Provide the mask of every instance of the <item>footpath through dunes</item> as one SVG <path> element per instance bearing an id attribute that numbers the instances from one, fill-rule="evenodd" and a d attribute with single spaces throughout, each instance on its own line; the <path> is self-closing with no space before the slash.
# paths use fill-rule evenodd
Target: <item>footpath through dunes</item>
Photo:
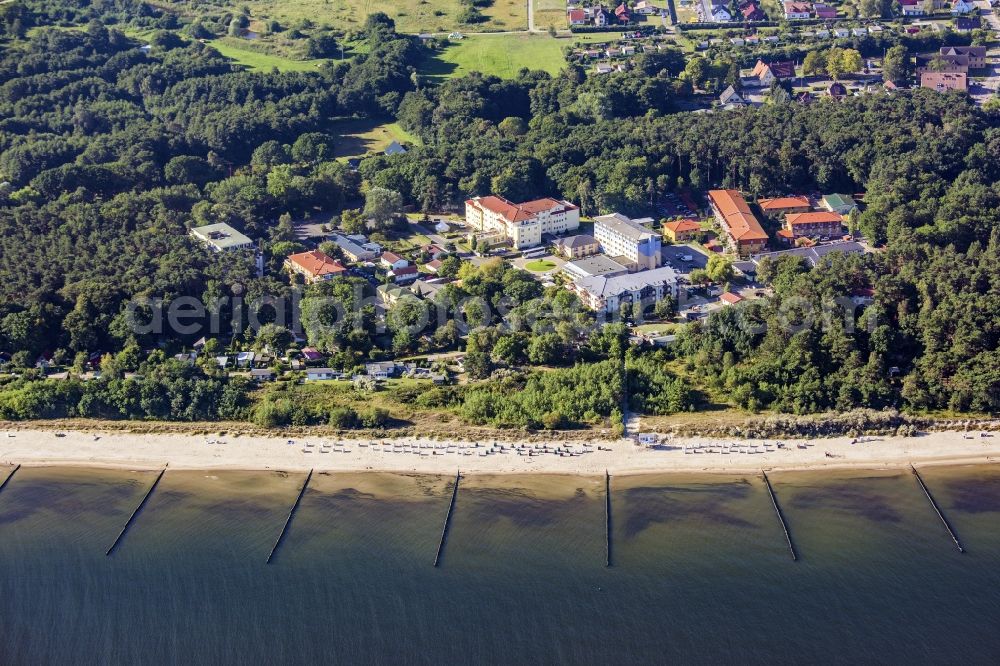
<path id="1" fill-rule="evenodd" d="M 676 439 L 654 447 L 639 445 L 630 440 L 580 442 L 526 440 L 522 442 L 448 441 L 413 438 L 354 440 L 317 436 L 292 439 L 280 436 L 241 435 L 235 432 L 214 435 L 152 434 L 143 433 L 30 430 L 11 430 L 8 437 L 0 437 L 0 459 L 11 465 L 79 465 L 158 469 L 168 462 L 171 469 L 218 469 L 316 471 L 395 471 L 453 475 L 458 467 L 465 473 L 559 473 L 620 476 L 624 474 L 665 471 L 700 471 L 757 473 L 761 470 L 900 467 L 1000 461 L 1000 438 L 984 433 L 938 432 L 916 437 L 833 438 L 808 440 L 776 439 L 743 441 L 701 438 Z"/>

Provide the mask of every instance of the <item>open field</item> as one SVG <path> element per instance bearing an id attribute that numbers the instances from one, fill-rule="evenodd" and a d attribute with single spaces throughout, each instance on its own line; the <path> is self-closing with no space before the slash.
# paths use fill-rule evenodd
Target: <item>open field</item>
<path id="1" fill-rule="evenodd" d="M 563 0 L 534 0 L 534 7 L 535 27 L 539 30 L 547 30 L 550 26 L 554 26 L 557 30 L 563 30 L 568 28 L 567 16 L 566 15 L 567 3 Z"/>
<path id="2" fill-rule="evenodd" d="M 295 71 L 314 71 L 324 60 L 296 60 L 278 55 L 259 52 L 254 50 L 242 48 L 234 38 L 223 38 L 207 42 L 224 56 L 255 70 L 268 70 L 275 68 L 282 72 Z"/>
<path id="3" fill-rule="evenodd" d="M 419 139 L 406 132 L 398 123 L 383 123 L 378 120 L 365 119 L 363 120 L 347 120 L 339 122 L 333 128 L 338 131 L 338 139 L 335 146 L 335 157 L 342 158 L 361 156 L 371 152 L 378 152 L 383 150 L 393 141 L 404 143 L 419 144 Z"/>
<path id="4" fill-rule="evenodd" d="M 543 35 L 518 34 L 514 35 L 484 35 L 470 36 L 460 42 L 454 42 L 446 49 L 427 62 L 421 70 L 421 74 L 438 78 L 458 77 L 474 71 L 506 78 L 514 78 L 520 69 L 525 68 L 545 71 L 556 75 L 566 64 L 561 48 L 570 41 Z"/>
<path id="5" fill-rule="evenodd" d="M 287 26 L 293 26 L 306 19 L 318 25 L 328 25 L 334 29 L 347 31 L 360 29 L 370 13 L 382 12 L 394 20 L 399 31 L 412 33 L 461 31 L 468 32 L 487 30 L 525 30 L 527 26 L 527 4 L 525 0 L 495 0 L 492 6 L 480 10 L 486 21 L 474 24 L 462 24 L 458 18 L 464 7 L 460 0 L 361 0 L 357 3 L 346 0 L 231 0 L 224 2 L 194 6 L 197 11 L 212 11 L 228 7 L 248 7 L 254 20 L 275 19 Z M 191 3 L 170 0 L 159 4 L 171 5 L 188 14 L 192 11 Z"/>

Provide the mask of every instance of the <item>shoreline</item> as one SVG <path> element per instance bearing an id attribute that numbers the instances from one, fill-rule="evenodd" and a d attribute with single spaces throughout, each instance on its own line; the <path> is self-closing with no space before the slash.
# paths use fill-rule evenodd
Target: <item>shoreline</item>
<path id="1" fill-rule="evenodd" d="M 0 464 L 30 467 L 81 467 L 139 470 L 169 469 L 207 471 L 359 472 L 411 473 L 453 475 L 458 470 L 471 475 L 518 474 L 600 476 L 606 472 L 619 476 L 685 473 L 732 475 L 758 474 L 762 470 L 778 472 L 905 469 L 911 466 L 954 466 L 1000 463 L 1000 438 L 956 431 L 931 433 L 915 437 L 867 437 L 857 441 L 851 438 L 745 440 L 704 438 L 674 438 L 665 446 L 650 448 L 625 440 L 594 442 L 589 447 L 579 442 L 526 440 L 520 444 L 502 443 L 506 451 L 493 450 L 491 441 L 475 445 L 460 441 L 444 441 L 418 438 L 348 439 L 327 437 L 213 436 L 165 433 L 148 435 L 99 430 L 58 432 L 53 430 L 23 429 L 0 432 Z M 557 447 L 574 454 L 542 453 Z M 524 446 L 525 452 L 517 454 L 516 446 Z"/>

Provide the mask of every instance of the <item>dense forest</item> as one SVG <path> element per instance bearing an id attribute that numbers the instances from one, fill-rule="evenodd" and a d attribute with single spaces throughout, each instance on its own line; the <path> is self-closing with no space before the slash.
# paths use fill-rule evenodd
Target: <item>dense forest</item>
<path id="1" fill-rule="evenodd" d="M 366 359 L 433 349 L 465 349 L 470 377 L 495 379 L 450 398 L 470 421 L 506 425 L 559 427 L 613 414 L 627 392 L 635 409 L 657 413 L 696 409 L 717 395 L 740 407 L 802 413 L 859 406 L 986 412 L 1000 411 L 1000 159 L 1000 115 L 974 107 L 965 96 L 917 89 L 804 105 L 782 100 L 758 108 L 712 113 L 678 112 L 690 84 L 675 53 L 646 55 L 640 73 L 588 77 L 572 66 L 559 75 L 524 71 L 512 81 L 474 74 L 430 86 L 415 73 L 426 48 L 416 38 L 397 34 L 385 15 L 370 16 L 362 31 L 363 53 L 307 73 L 250 73 L 173 30 L 175 18 L 139 1 L 45 2 L 27 0 L 0 12 L 5 33 L 0 53 L 0 358 L 11 368 L 31 368 L 39 354 L 66 366 L 108 353 L 106 381 L 38 387 L 27 369 L 0 389 L 0 419 L 67 414 L 184 419 L 248 417 L 247 389 L 200 365 L 188 369 L 138 353 L 160 345 L 164 359 L 194 341 L 180 334 L 158 338 L 135 335 L 126 323 L 126 304 L 134 298 L 207 298 L 239 288 L 247 295 L 286 295 L 293 285 L 273 270 L 258 278 L 251 257 L 208 255 L 189 239 L 188 227 L 224 221 L 260 241 L 270 267 L 295 244 L 289 218 L 356 207 L 373 188 L 398 193 L 404 204 L 429 212 L 457 206 L 467 196 L 493 192 L 515 200 L 556 194 L 579 202 L 586 214 L 642 211 L 663 192 L 723 186 L 762 196 L 799 192 L 864 192 L 866 207 L 855 225 L 880 251 L 860 257 L 834 257 L 813 269 L 792 259 L 763 268 L 761 277 L 775 288 L 774 298 L 722 311 L 686 328 L 674 347 L 655 353 L 621 348 L 621 332 L 585 334 L 590 320 L 567 291 L 543 290 L 524 273 L 502 265 L 452 267 L 464 280 L 439 294 L 441 309 L 474 295 L 494 304 L 509 297 L 523 327 L 502 327 L 481 313 L 463 313 L 475 326 L 465 340 L 450 322 L 419 336 L 407 328 L 407 305 L 390 314 L 387 335 L 376 335 L 373 311 L 360 312 L 360 326 L 330 325 L 306 331 L 310 341 L 332 355 L 331 365 L 347 369 Z M 371 155 L 356 172 L 332 157 L 337 122 L 349 117 L 396 120 L 423 141 L 401 156 Z M 302 307 L 322 323 L 324 297 L 353 298 L 347 285 L 310 288 Z M 109 16 L 161 30 L 144 46 L 109 24 Z M 550 379 L 510 370 L 522 364 L 566 366 Z M 221 332 L 233 349 L 255 342 L 239 324 Z M 601 377 L 609 358 L 628 368 L 623 380 Z M 873 294 L 863 310 L 844 306 L 845 297 Z M 566 313 L 533 325 L 535 309 Z M 141 370 L 142 379 L 124 380 L 122 374 Z M 46 28 L 75 21 L 81 29 Z"/>

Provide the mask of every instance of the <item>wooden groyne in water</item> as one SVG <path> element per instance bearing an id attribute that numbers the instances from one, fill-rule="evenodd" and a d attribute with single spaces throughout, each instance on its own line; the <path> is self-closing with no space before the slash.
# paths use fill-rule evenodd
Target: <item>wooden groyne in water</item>
<path id="1" fill-rule="evenodd" d="M 271 563 L 290 526 L 295 513 L 300 504 L 306 490 L 313 474 L 313 469 L 310 470 L 287 516 L 281 531 L 274 544 L 270 552 L 266 561 L 267 565 Z"/>
<path id="2" fill-rule="evenodd" d="M 5 488 L 17 471 L 20 469 L 21 465 L 17 464 L 13 469 L 7 476 L 1 484 L 0 482 L 0 493 Z"/>
<path id="3" fill-rule="evenodd" d="M 456 475 L 449 507 L 447 511 L 439 541 L 437 551 L 433 563 L 434 568 L 438 567 L 443 553 L 444 548 L 450 528 L 450 524 L 456 503 L 460 479 L 460 469 Z"/>
<path id="4" fill-rule="evenodd" d="M 106 556 L 110 556 L 119 544 L 159 483 L 167 469 L 167 465 L 161 470 L 128 519 L 120 532 L 112 544 L 106 552 Z"/>
<path id="5" fill-rule="evenodd" d="M 966 552 L 959 540 L 956 533 L 944 515 L 919 473 L 911 463 L 911 470 L 923 492 L 955 544 L 960 553 Z"/>
<path id="6" fill-rule="evenodd" d="M 797 554 L 793 544 L 787 524 L 777 500 L 768 476 L 764 470 L 760 470 L 766 485 L 772 504 L 784 533 L 790 554 L 793 561 L 797 561 Z"/>
<path id="7" fill-rule="evenodd" d="M 606 469 L 605 508 L 606 546 L 606 567 L 612 566 L 612 540 L 611 531 L 612 527 L 611 522 L 611 504 L 610 481 L 610 474 Z"/>

